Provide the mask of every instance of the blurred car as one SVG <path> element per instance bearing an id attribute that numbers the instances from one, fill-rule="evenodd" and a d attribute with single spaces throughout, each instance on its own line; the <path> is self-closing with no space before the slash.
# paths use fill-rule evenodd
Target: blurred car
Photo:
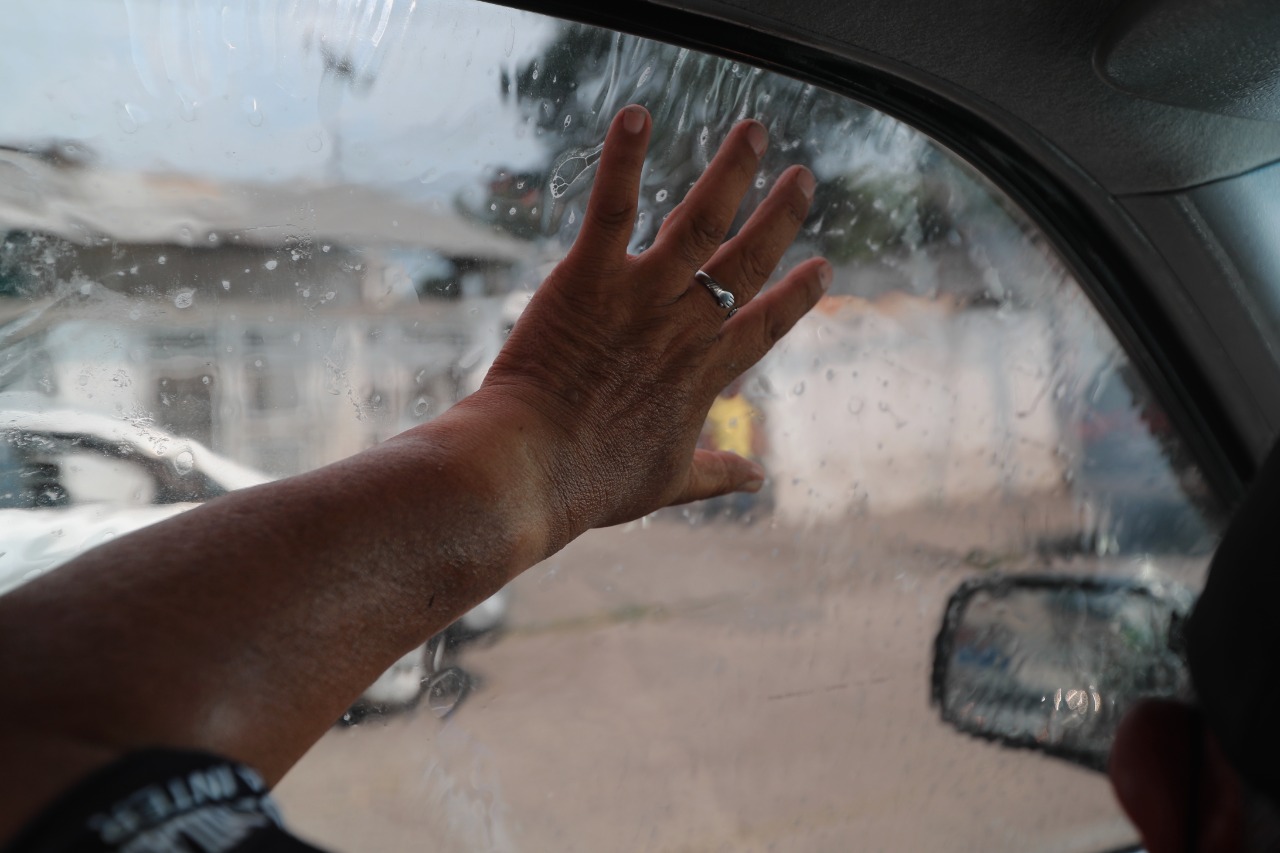
<path id="1" fill-rule="evenodd" d="M 1086 387 L 1077 411 L 1064 418 L 1070 438 L 1074 440 L 1072 474 L 1086 520 L 1079 545 L 1086 551 L 1101 556 L 1164 553 L 1206 555 L 1215 547 L 1218 520 L 1209 508 L 1214 502 L 1207 484 L 1168 417 L 1130 365 L 1098 370 Z"/>
<path id="2" fill-rule="evenodd" d="M 185 511 L 230 491 L 271 481 L 271 476 L 230 460 L 189 439 L 175 436 L 146 421 L 130 421 L 92 412 L 51 407 L 35 395 L 0 394 L 0 595 L 104 542 Z M 452 664 L 451 654 L 460 640 L 477 638 L 500 630 L 506 617 L 506 592 L 500 590 L 422 647 L 408 653 L 388 669 L 364 692 L 355 709 L 358 713 L 411 707 L 425 692 L 438 694 L 432 704 L 439 713 L 445 693 L 455 697 L 448 711 L 463 697 L 469 679 Z"/>

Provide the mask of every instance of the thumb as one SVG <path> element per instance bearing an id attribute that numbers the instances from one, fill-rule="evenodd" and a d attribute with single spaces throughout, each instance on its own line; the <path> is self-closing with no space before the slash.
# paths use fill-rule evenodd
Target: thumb
<path id="1" fill-rule="evenodd" d="M 670 502 L 674 505 L 714 497 L 738 491 L 749 492 L 758 492 L 763 485 L 765 473 L 760 465 L 728 451 L 716 451 L 697 449 L 694 454 L 688 480 L 683 491 Z"/>

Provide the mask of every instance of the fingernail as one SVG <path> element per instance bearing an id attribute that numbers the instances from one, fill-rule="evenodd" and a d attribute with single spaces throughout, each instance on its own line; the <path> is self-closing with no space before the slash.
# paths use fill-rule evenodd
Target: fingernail
<path id="1" fill-rule="evenodd" d="M 833 280 L 833 269 L 830 263 L 824 261 L 820 266 L 818 271 L 821 288 L 823 292 L 827 292 Z"/>
<path id="2" fill-rule="evenodd" d="M 763 476 L 760 478 L 753 478 L 743 483 L 741 490 L 750 493 L 757 493 L 763 488 L 764 482 Z"/>
<path id="3" fill-rule="evenodd" d="M 747 134 L 749 143 L 757 157 L 762 157 L 768 147 L 768 134 L 765 128 L 761 124 L 753 122 L 750 127 Z"/>
<path id="4" fill-rule="evenodd" d="M 812 200 L 816 189 L 816 180 L 813 174 L 807 169 L 802 169 L 796 179 L 797 185 L 801 191 L 808 200 Z"/>
<path id="5" fill-rule="evenodd" d="M 623 114 L 623 127 L 628 133 L 637 134 L 641 132 L 645 126 L 646 114 L 644 109 L 638 106 L 633 105 L 624 109 Z"/>

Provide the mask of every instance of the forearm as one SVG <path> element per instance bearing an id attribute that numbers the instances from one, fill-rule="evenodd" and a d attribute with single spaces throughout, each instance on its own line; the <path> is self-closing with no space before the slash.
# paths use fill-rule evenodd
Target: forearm
<path id="1" fill-rule="evenodd" d="M 514 415 L 491 411 L 481 397 L 434 422 L 351 459 L 302 476 L 233 494 L 85 554 L 56 572 L 0 600 L 0 683 L 45 710 L 37 724 L 42 733 L 120 749 L 158 743 L 206 748 L 251 762 L 271 778 L 278 777 L 385 667 L 547 553 L 547 505 L 527 436 Z"/>

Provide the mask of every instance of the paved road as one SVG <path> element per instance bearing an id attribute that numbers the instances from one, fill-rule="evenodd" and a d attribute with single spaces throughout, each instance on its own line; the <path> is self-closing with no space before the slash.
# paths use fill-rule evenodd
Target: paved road
<path id="1" fill-rule="evenodd" d="M 1009 557 L 1059 520 L 1051 512 L 1026 505 L 1002 510 L 997 526 L 990 511 L 956 514 L 945 523 L 909 516 L 801 531 L 763 523 L 749 526 L 721 521 L 693 527 L 675 517 L 592 534 L 521 578 L 513 588 L 511 631 L 492 646 L 467 650 L 462 663 L 481 680 L 477 690 L 447 723 L 424 709 L 332 731 L 280 786 L 278 794 L 295 829 L 335 850 L 421 851 L 877 851 L 1075 851 L 1108 849 L 1132 839 L 1100 776 L 1028 753 L 1007 751 L 958 735 L 938 722 L 926 699 L 930 647 L 946 597 L 962 579 L 991 564 L 1027 565 Z"/>

